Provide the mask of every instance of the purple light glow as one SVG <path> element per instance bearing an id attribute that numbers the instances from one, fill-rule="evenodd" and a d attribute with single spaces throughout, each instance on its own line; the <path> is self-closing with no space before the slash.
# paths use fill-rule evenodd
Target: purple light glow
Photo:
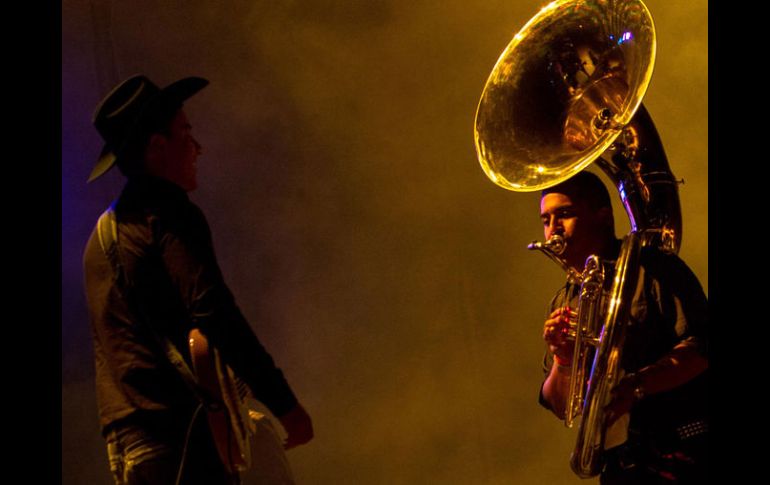
<path id="1" fill-rule="evenodd" d="M 627 32 L 624 33 L 618 41 L 618 45 L 619 45 L 632 39 L 633 37 L 632 33 L 627 31 Z"/>

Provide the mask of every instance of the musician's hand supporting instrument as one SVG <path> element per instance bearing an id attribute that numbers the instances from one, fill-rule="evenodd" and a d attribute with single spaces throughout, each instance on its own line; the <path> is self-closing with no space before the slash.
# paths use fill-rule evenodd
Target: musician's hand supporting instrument
<path id="1" fill-rule="evenodd" d="M 628 412 L 634 404 L 645 396 L 667 391 L 678 387 L 693 379 L 708 368 L 708 360 L 697 351 L 694 344 L 687 342 L 681 342 L 670 352 L 654 364 L 644 367 L 635 373 L 624 376 L 612 392 L 612 399 L 606 407 L 608 426 L 615 422 L 619 417 Z"/>

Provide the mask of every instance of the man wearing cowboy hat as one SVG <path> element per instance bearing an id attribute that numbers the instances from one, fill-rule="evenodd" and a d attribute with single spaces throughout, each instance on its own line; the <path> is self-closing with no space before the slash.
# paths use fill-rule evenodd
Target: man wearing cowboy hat
<path id="1" fill-rule="evenodd" d="M 223 466 L 201 409 L 206 402 L 186 368 L 189 363 L 188 339 L 191 329 L 198 329 L 252 392 L 279 420 L 287 432 L 286 449 L 305 443 L 314 436 L 310 418 L 241 313 L 223 279 L 214 254 L 209 227 L 200 209 L 190 201 L 186 193 L 196 188 L 196 160 L 201 151 L 181 104 L 209 83 L 198 77 L 184 78 L 162 89 L 140 74 L 123 81 L 109 93 L 95 110 L 94 125 L 106 143 L 88 181 L 93 181 L 116 165 L 128 180 L 120 196 L 102 218 L 89 239 L 84 254 L 85 285 L 94 342 L 97 397 L 101 430 L 107 441 L 110 466 L 117 483 L 167 484 L 172 483 L 237 483 L 238 478 Z"/>

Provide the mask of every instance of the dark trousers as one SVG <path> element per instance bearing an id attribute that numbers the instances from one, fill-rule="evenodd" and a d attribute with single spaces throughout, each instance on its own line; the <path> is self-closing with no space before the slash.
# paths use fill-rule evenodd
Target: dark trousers
<path id="1" fill-rule="evenodd" d="M 224 468 L 220 460 L 206 421 L 205 413 L 201 412 L 196 417 L 188 436 L 189 421 L 185 423 L 170 419 L 158 419 L 152 418 L 132 419 L 113 427 L 106 437 L 110 468 L 116 485 L 221 485 L 239 484 L 238 476 L 230 476 Z"/>
<path id="2" fill-rule="evenodd" d="M 605 455 L 606 463 L 600 478 L 600 485 L 703 485 L 708 483 L 707 464 L 707 433 L 678 443 L 674 446 L 662 447 L 648 441 L 630 442 L 607 451 Z"/>

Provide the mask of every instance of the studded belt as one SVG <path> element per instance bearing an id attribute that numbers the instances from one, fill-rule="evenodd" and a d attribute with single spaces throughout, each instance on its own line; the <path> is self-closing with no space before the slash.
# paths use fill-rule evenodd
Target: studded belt
<path id="1" fill-rule="evenodd" d="M 677 427 L 676 431 L 680 440 L 684 440 L 707 433 L 708 431 L 708 423 L 705 421 L 699 420 L 701 421 L 696 421 Z"/>

